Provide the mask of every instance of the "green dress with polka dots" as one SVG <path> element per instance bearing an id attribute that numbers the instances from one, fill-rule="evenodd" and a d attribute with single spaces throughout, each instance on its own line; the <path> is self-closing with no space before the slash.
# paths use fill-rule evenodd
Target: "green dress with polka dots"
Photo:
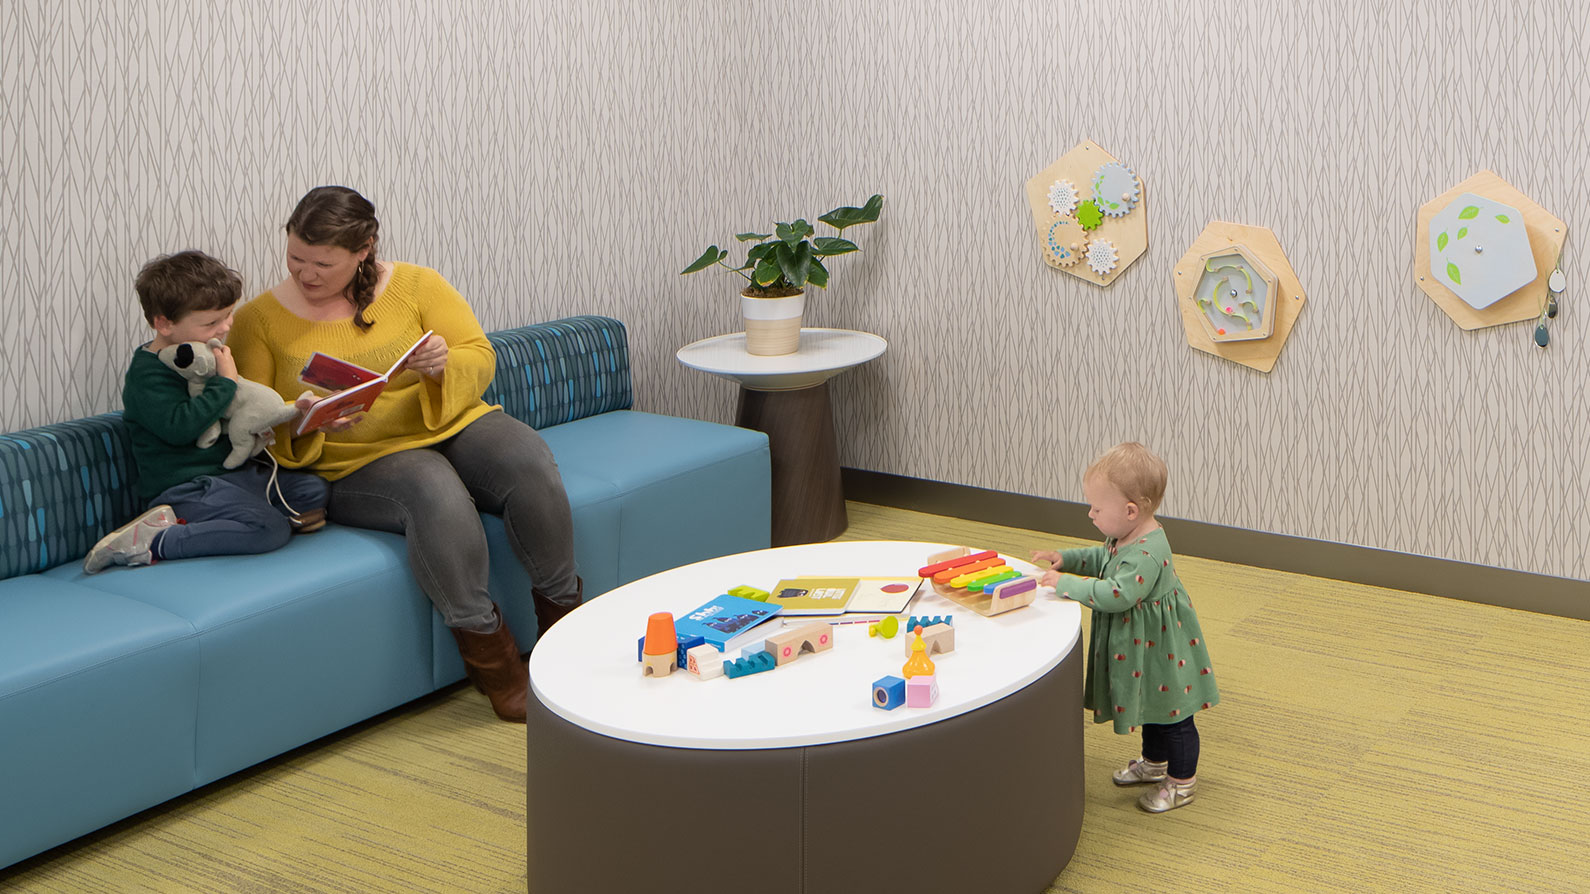
<path id="1" fill-rule="evenodd" d="M 1175 570 L 1168 541 L 1162 529 L 1155 529 L 1128 545 L 1109 540 L 1102 546 L 1062 551 L 1062 572 L 1055 593 L 1093 609 L 1083 702 L 1097 723 L 1112 722 L 1116 733 L 1128 734 L 1144 723 L 1174 724 L 1220 702 L 1218 689 L 1200 625 L 1186 591 Z"/>

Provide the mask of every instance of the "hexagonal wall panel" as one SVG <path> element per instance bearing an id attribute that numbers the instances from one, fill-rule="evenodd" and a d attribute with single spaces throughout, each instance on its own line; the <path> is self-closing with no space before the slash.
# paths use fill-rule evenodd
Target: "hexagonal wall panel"
<path id="1" fill-rule="evenodd" d="M 1091 141 L 1084 141 L 1027 181 L 1027 191 L 1042 257 L 1052 268 L 1106 287 L 1147 250 L 1146 189 L 1139 175 Z"/>
<path id="2" fill-rule="evenodd" d="M 1534 280 L 1537 274 L 1522 214 L 1516 208 L 1472 193 L 1463 193 L 1434 215 L 1429 226 L 1431 245 L 1431 275 L 1475 309 L 1483 309 Z"/>
<path id="3" fill-rule="evenodd" d="M 1566 224 L 1491 171 L 1481 171 L 1422 206 L 1416 216 L 1415 273 L 1417 285 L 1462 328 L 1469 330 L 1536 318 L 1545 299 L 1549 274 L 1554 270 L 1566 236 Z M 1521 215 L 1527 250 L 1519 242 L 1518 222 L 1509 211 Z"/>
<path id="4" fill-rule="evenodd" d="M 1278 282 L 1274 273 L 1245 245 L 1238 243 L 1206 253 L 1200 257 L 1199 279 L 1192 294 L 1206 333 L 1215 342 L 1242 341 L 1268 338 L 1272 335 Z"/>
<path id="5" fill-rule="evenodd" d="M 1174 267 L 1173 278 L 1188 343 L 1191 347 L 1266 373 L 1272 370 L 1307 297 L 1277 238 L 1270 229 L 1212 220 Z M 1258 304 L 1259 294 L 1252 295 L 1254 307 L 1270 318 L 1271 333 L 1259 338 L 1243 331 L 1244 338 L 1217 341 L 1211 330 L 1218 327 L 1206 309 L 1203 293 L 1222 282 L 1239 293 L 1225 296 L 1235 302 L 1247 297 L 1246 288 L 1251 281 L 1256 293 L 1267 288 L 1265 307 Z M 1217 317 L 1229 321 L 1241 315 L 1232 303 L 1233 314 Z M 1236 262 L 1237 257 L 1251 262 L 1253 266 Z M 1250 275 L 1240 280 L 1242 270 Z"/>

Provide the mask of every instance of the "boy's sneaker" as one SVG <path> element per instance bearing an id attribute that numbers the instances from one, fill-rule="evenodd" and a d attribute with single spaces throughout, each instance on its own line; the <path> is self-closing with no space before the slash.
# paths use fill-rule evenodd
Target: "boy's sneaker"
<path id="1" fill-rule="evenodd" d="M 324 509 L 314 509 L 288 516 L 293 533 L 298 534 L 312 533 L 326 527 L 326 513 Z"/>
<path id="2" fill-rule="evenodd" d="M 1167 777 L 1168 763 L 1164 762 L 1154 763 L 1140 758 L 1131 760 L 1125 768 L 1116 771 L 1111 775 L 1116 786 L 1124 786 L 1163 782 Z"/>
<path id="3" fill-rule="evenodd" d="M 127 524 L 115 530 L 100 540 L 84 558 L 84 571 L 89 574 L 96 573 L 113 564 L 128 566 L 150 565 L 155 561 L 151 549 L 155 537 L 166 528 L 180 522 L 170 505 L 159 505 L 145 512 Z"/>
<path id="4" fill-rule="evenodd" d="M 1178 808 L 1192 802 L 1195 798 L 1196 780 L 1183 783 L 1172 782 L 1168 778 L 1153 789 L 1140 797 L 1138 803 L 1141 808 L 1152 813 L 1161 813 Z"/>

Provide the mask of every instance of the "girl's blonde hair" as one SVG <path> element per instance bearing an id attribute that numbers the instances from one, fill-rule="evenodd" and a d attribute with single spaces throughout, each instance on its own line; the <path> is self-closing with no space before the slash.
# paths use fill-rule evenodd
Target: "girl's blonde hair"
<path id="1" fill-rule="evenodd" d="M 1139 442 L 1125 442 L 1112 447 L 1096 459 L 1086 470 L 1085 480 L 1098 474 L 1116 487 L 1128 501 L 1136 503 L 1141 511 L 1153 515 L 1162 501 L 1168 477 L 1167 465 Z"/>

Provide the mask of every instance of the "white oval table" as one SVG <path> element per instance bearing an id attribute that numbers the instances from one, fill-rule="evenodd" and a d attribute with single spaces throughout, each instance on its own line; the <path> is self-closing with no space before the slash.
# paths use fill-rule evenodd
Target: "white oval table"
<path id="1" fill-rule="evenodd" d="M 874 680 L 902 673 L 905 640 L 870 637 L 864 624 L 835 626 L 835 648 L 747 678 L 698 680 L 682 670 L 662 678 L 642 676 L 635 646 L 652 611 L 682 614 L 740 583 L 770 590 L 779 579 L 800 576 L 909 576 L 945 545 L 903 542 L 844 542 L 764 550 L 687 565 L 623 586 L 582 605 L 540 639 L 530 660 L 528 743 L 528 868 L 531 891 L 686 891 L 750 888 L 763 892 L 858 891 L 862 892 L 1040 891 L 1066 866 L 1079 835 L 1083 802 L 1080 616 L 1077 605 L 1043 595 L 1030 607 L 985 619 L 923 588 L 909 614 L 954 616 L 955 651 L 935 658 L 940 694 L 932 708 L 877 709 L 870 699 Z"/>
<path id="2" fill-rule="evenodd" d="M 844 329 L 802 328 L 795 353 L 772 356 L 752 355 L 746 351 L 746 333 L 740 332 L 703 339 L 679 349 L 676 356 L 683 365 L 734 381 L 741 386 L 735 425 L 768 434 L 771 462 L 772 544 L 776 546 L 827 541 L 843 532 L 847 525 L 828 379 L 885 353 L 888 342 L 874 334 Z"/>

